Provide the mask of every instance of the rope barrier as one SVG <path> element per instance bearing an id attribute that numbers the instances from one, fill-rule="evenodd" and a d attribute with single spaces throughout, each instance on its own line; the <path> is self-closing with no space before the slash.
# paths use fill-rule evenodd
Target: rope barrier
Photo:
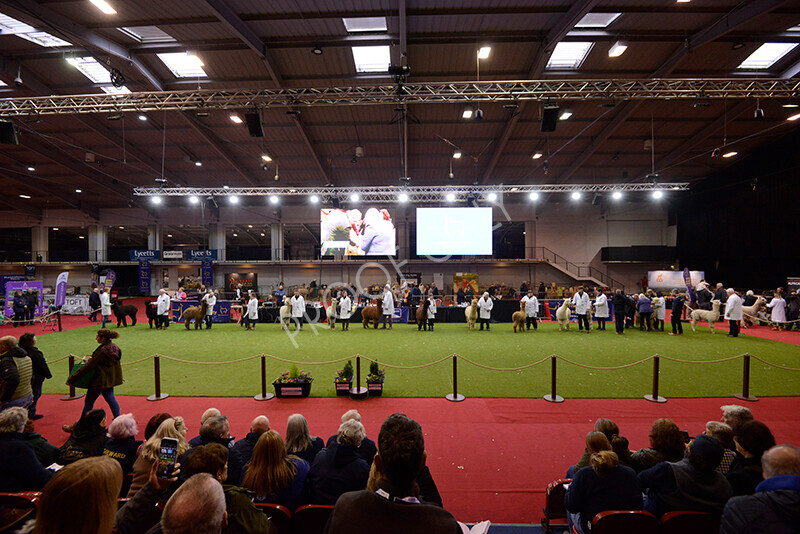
<path id="1" fill-rule="evenodd" d="M 763 359 L 753 355 L 751 355 L 752 358 L 757 360 L 766 365 L 783 370 L 792 371 L 800 371 L 800 368 L 793 368 L 781 366 L 767 361 Z"/>
<path id="2" fill-rule="evenodd" d="M 573 365 L 583 368 L 587 369 L 598 370 L 615 370 L 632 367 L 650 360 L 656 356 L 650 356 L 637 361 L 631 363 L 618 366 L 602 367 L 595 366 L 591 366 L 572 361 L 558 355 L 554 355 L 555 357 Z"/>
<path id="3" fill-rule="evenodd" d="M 401 366 L 388 364 L 384 362 L 380 364 L 388 368 L 405 370 L 414 369 L 419 369 L 432 366 L 442 362 L 451 358 L 451 356 L 446 356 L 438 360 L 424 364 L 416 366 Z M 366 360 L 377 363 L 377 360 L 374 360 L 365 356 L 361 356 Z"/>
<path id="4" fill-rule="evenodd" d="M 735 356 L 713 360 L 683 360 L 666 356 L 660 355 L 661 358 L 664 359 L 680 363 L 703 364 L 707 364 L 720 363 L 730 361 L 744 357 L 744 355 Z"/>
<path id="5" fill-rule="evenodd" d="M 460 355 L 457 355 L 458 357 L 466 362 L 483 369 L 495 371 L 517 371 L 522 370 L 536 366 L 550 359 L 550 356 L 547 356 L 540 360 L 523 366 L 510 368 L 505 368 L 493 367 L 477 363 L 464 357 Z"/>

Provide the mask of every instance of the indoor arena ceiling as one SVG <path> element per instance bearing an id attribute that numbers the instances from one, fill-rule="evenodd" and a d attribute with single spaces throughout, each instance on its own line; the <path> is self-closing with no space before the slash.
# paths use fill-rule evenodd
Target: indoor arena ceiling
<path id="1" fill-rule="evenodd" d="M 6 193 L 0 203 L 34 216 L 44 208 L 76 207 L 96 218 L 99 208 L 142 204 L 132 187 L 259 187 L 505 185 L 691 182 L 717 172 L 795 127 L 791 84 L 781 82 L 782 92 L 769 93 L 766 79 L 795 78 L 800 68 L 800 1 L 674 0 L 550 0 L 544 3 L 527 0 L 106 0 L 114 14 L 104 14 L 100 0 L 0 0 L 0 99 L 95 94 L 95 99 L 59 99 L 75 108 L 114 92 L 178 92 L 174 96 L 142 95 L 163 105 L 90 113 L 5 115 L 17 125 L 20 145 L 0 145 L 0 173 Z M 452 98 L 441 101 L 413 99 L 433 88 L 451 88 L 455 95 L 488 87 L 501 93 L 509 82 L 542 81 L 548 92 L 533 98 Z M 687 80 L 713 77 L 726 93 L 637 95 L 600 89 L 611 87 L 644 91 L 653 87 L 671 88 L 663 79 Z M 227 105 L 179 107 L 177 100 L 188 94 L 250 95 Z M 308 103 L 304 98 L 331 94 L 357 96 L 366 93 L 388 95 L 381 103 L 340 100 Z M 541 133 L 543 107 L 559 105 L 556 131 Z M 256 110 L 265 136 L 252 138 L 244 118 Z M 730 89 L 756 77 L 762 99 Z M 274 103 L 254 98 L 260 94 L 296 95 Z M 478 59 L 479 50 L 490 46 L 488 57 Z M 596 93 L 581 99 L 580 88 Z M 498 82 L 487 87 L 469 82 Z"/>

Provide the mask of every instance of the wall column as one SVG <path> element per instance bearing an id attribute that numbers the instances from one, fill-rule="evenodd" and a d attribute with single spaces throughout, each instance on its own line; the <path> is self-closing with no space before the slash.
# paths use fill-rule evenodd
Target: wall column
<path id="1" fill-rule="evenodd" d="M 284 257 L 284 226 L 280 223 L 275 223 L 270 225 L 271 243 L 271 257 L 272 261 L 283 261 Z"/>
<path id="2" fill-rule="evenodd" d="M 535 233 L 535 221 L 525 221 L 525 237 L 524 241 L 525 245 L 525 259 L 533 259 L 541 255 L 535 254 L 534 247 L 536 246 Z"/>
<path id="3" fill-rule="evenodd" d="M 162 250 L 163 244 L 162 229 L 160 224 L 153 224 L 147 226 L 148 246 L 148 250 Z"/>
<path id="4" fill-rule="evenodd" d="M 31 229 L 31 260 L 47 262 L 48 261 L 49 241 L 49 227 L 45 226 L 33 226 Z"/>
<path id="5" fill-rule="evenodd" d="M 209 240 L 209 249 L 216 250 L 217 252 L 217 261 L 225 261 L 226 257 L 226 241 L 225 228 L 224 224 L 218 223 L 208 224 Z"/>
<path id="6" fill-rule="evenodd" d="M 89 261 L 94 262 L 105 262 L 107 259 L 107 228 L 103 225 L 90 225 L 88 228 L 88 240 Z"/>

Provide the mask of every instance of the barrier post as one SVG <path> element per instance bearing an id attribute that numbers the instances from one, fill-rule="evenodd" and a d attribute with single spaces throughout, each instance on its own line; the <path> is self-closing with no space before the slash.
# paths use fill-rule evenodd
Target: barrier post
<path id="1" fill-rule="evenodd" d="M 361 387 L 360 383 L 361 375 L 361 371 L 360 360 L 361 356 L 358 353 L 356 356 L 356 382 L 354 386 L 350 390 L 349 395 L 352 400 L 363 400 L 369 396 L 368 387 Z"/>
<path id="2" fill-rule="evenodd" d="M 61 314 L 61 310 L 59 309 L 57 313 L 57 317 L 58 331 L 61 332 L 63 331 L 62 327 Z"/>
<path id="3" fill-rule="evenodd" d="M 80 398 L 84 396 L 83 392 L 82 394 L 76 394 L 75 386 L 69 385 L 69 395 L 62 396 L 60 400 L 64 401 L 75 400 Z M 75 364 L 75 355 L 70 354 L 68 358 L 68 376 L 71 372 Z"/>
<path id="4" fill-rule="evenodd" d="M 653 358 L 653 374 L 652 395 L 645 395 L 644 398 L 649 401 L 659 403 L 665 403 L 667 400 L 663 397 L 659 396 L 658 392 L 659 382 L 659 375 L 660 359 L 657 353 Z"/>
<path id="5" fill-rule="evenodd" d="M 554 353 L 551 356 L 551 394 L 547 395 L 544 395 L 543 399 L 549 402 L 558 403 L 564 402 L 564 398 L 557 395 L 556 361 L 557 357 Z"/>
<path id="6" fill-rule="evenodd" d="M 154 369 L 155 391 L 154 395 L 148 396 L 147 399 L 149 401 L 157 401 L 165 399 L 170 395 L 161 392 L 160 373 L 160 355 L 154 355 Z"/>
<path id="7" fill-rule="evenodd" d="M 750 359 L 751 355 L 748 353 L 743 354 L 743 388 L 741 394 L 734 394 L 734 398 L 753 402 L 758 401 L 758 398 L 750 395 L 749 391 L 750 387 Z"/>
<path id="8" fill-rule="evenodd" d="M 260 358 L 261 360 L 261 393 L 253 397 L 258 401 L 265 401 L 274 398 L 274 393 L 268 393 L 266 389 L 267 388 L 266 371 L 266 355 L 262 354 Z"/>
<path id="9" fill-rule="evenodd" d="M 452 354 L 453 372 L 453 394 L 448 394 L 444 397 L 449 401 L 454 402 L 459 402 L 465 400 L 465 396 L 458 393 L 457 382 L 458 382 L 457 365 L 458 354 Z"/>

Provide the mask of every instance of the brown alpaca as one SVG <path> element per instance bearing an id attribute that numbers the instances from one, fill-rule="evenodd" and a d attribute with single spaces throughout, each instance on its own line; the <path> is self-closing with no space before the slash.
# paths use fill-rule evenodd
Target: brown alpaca
<path id="1" fill-rule="evenodd" d="M 526 316 L 525 308 L 526 306 L 526 302 L 520 302 L 520 311 L 514 312 L 512 315 L 512 321 L 515 334 L 517 331 L 522 332 L 524 331 Z"/>
<path id="2" fill-rule="evenodd" d="M 362 324 L 364 328 L 368 328 L 369 323 L 372 322 L 374 326 L 374 329 L 377 329 L 382 312 L 382 299 L 378 298 L 376 301 L 376 306 L 365 307 L 362 311 Z"/>
<path id="3" fill-rule="evenodd" d="M 416 321 L 418 325 L 418 330 L 422 330 L 424 326 L 427 329 L 427 313 L 430 306 L 430 300 L 425 300 L 422 306 L 416 309 Z"/>
<path id="4" fill-rule="evenodd" d="M 195 306 L 187 308 L 183 313 L 184 321 L 186 329 L 190 330 L 190 323 L 191 319 L 195 320 L 194 326 L 196 330 L 200 328 L 207 311 L 207 301 L 202 301 L 200 306 Z"/>

